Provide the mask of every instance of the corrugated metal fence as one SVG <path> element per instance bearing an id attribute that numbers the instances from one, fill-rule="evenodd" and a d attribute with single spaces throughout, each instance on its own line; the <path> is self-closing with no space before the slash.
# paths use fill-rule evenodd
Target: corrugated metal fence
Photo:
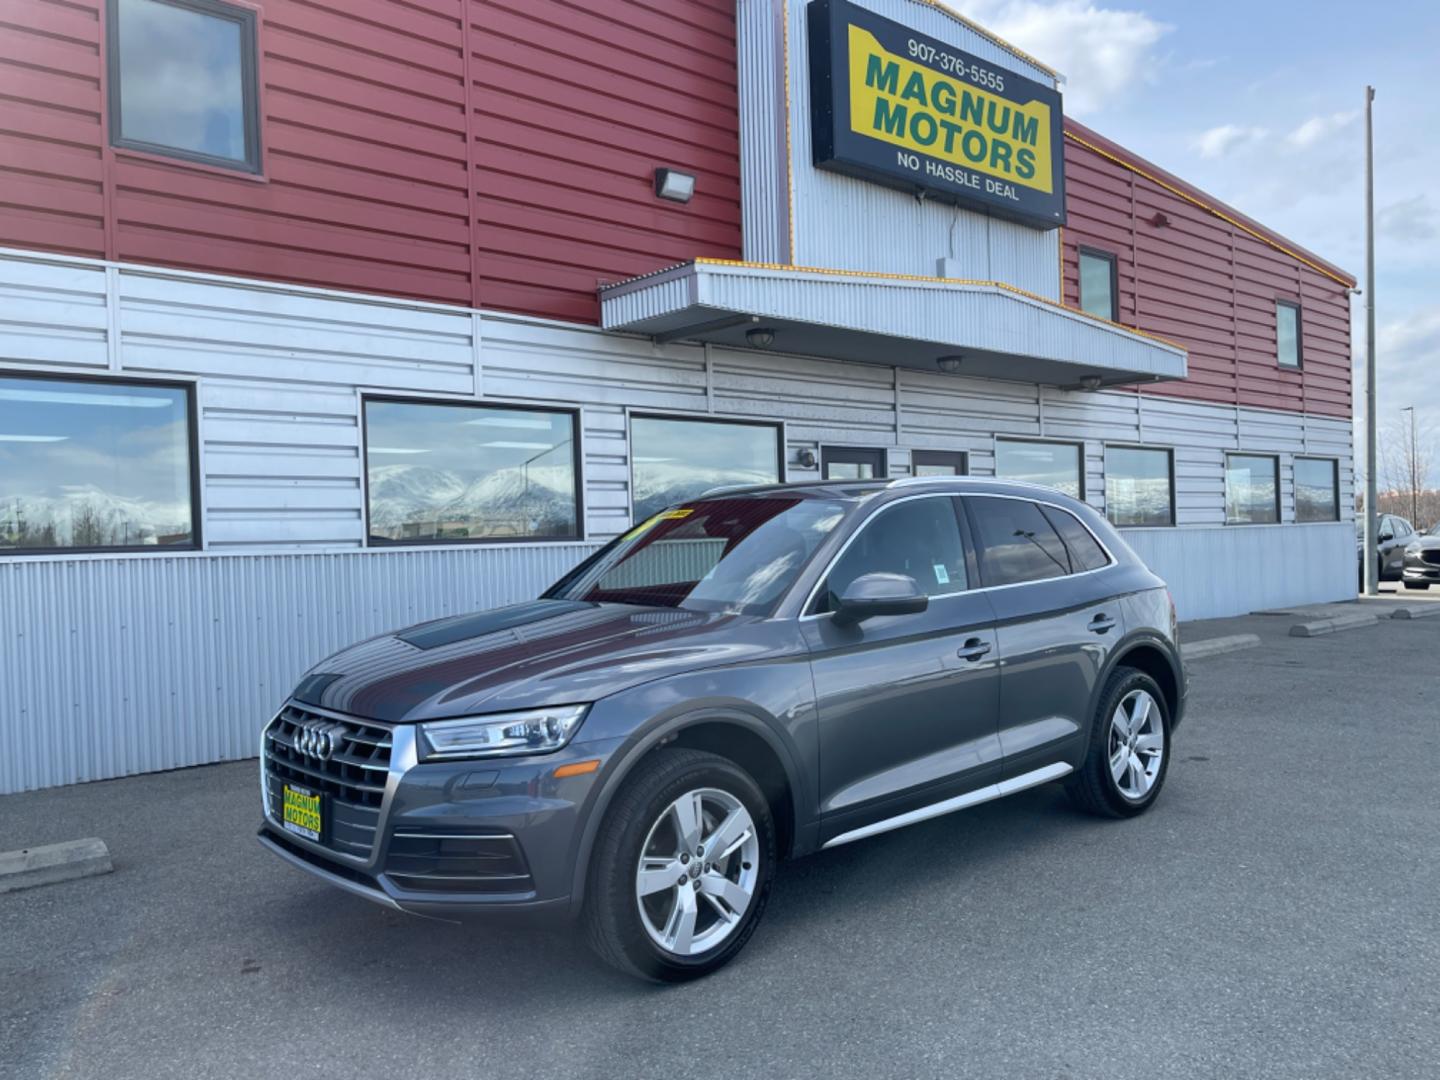
<path id="1" fill-rule="evenodd" d="M 260 729 L 305 669 L 333 651 L 362 638 L 415 622 L 531 598 L 599 545 L 578 543 L 500 547 L 220 556 L 87 557 L 0 562 L 0 794 L 254 755 Z"/>

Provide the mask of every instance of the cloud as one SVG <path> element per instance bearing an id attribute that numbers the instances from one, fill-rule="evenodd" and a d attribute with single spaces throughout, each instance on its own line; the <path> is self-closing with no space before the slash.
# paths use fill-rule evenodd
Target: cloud
<path id="1" fill-rule="evenodd" d="M 1269 134 L 1266 128 L 1225 124 L 1207 130 L 1194 139 L 1194 145 L 1203 158 L 1221 158 L 1235 150 L 1262 140 Z"/>
<path id="2" fill-rule="evenodd" d="M 1306 120 L 1286 136 L 1288 142 L 1299 148 L 1309 147 L 1336 134 L 1356 121 L 1360 114 L 1359 110 L 1348 110 L 1325 115 L 1317 115 Z"/>
<path id="3" fill-rule="evenodd" d="M 1428 241 L 1440 236 L 1440 217 L 1429 201 L 1428 195 L 1423 192 L 1383 207 L 1377 212 L 1376 221 L 1377 233 L 1398 241 Z"/>
<path id="4" fill-rule="evenodd" d="M 1125 97 L 1135 85 L 1153 80 L 1160 64 L 1154 48 L 1173 27 L 1155 20 L 1142 11 L 1103 7 L 1085 0 L 952 0 L 952 5 L 973 20 L 1065 74 L 1065 112 L 1074 116 L 1097 111 Z"/>

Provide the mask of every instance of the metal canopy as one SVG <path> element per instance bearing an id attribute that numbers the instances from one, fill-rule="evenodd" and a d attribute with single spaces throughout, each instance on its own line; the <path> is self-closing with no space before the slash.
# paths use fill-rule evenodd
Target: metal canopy
<path id="1" fill-rule="evenodd" d="M 746 331 L 763 327 L 775 332 L 768 351 L 936 371 L 939 356 L 962 355 L 960 374 L 1071 387 L 1092 387 L 1185 378 L 1187 371 L 1187 352 L 1176 344 L 1096 318 L 1000 283 L 879 274 L 700 259 L 599 289 L 604 329 L 643 334 L 660 342 L 683 340 L 750 349 Z"/>

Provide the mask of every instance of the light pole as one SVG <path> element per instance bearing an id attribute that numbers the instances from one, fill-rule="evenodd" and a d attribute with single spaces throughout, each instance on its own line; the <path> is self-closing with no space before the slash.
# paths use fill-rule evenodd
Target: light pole
<path id="1" fill-rule="evenodd" d="M 1401 408 L 1401 412 L 1408 412 L 1410 416 L 1410 441 L 1409 464 L 1411 500 L 1411 523 L 1415 526 L 1418 522 L 1418 473 L 1417 444 L 1415 422 L 1415 411 L 1413 406 Z"/>
<path id="2" fill-rule="evenodd" d="M 1377 467 L 1375 324 L 1374 195 L 1373 156 L 1373 127 L 1372 120 L 1374 88 L 1367 85 L 1365 92 L 1365 131 L 1366 153 L 1365 209 L 1366 217 L 1366 269 L 1367 275 L 1365 291 L 1366 320 L 1366 479 L 1364 538 L 1364 593 L 1368 596 L 1378 596 L 1378 521 L 1376 509 L 1377 489 L 1376 475 Z"/>

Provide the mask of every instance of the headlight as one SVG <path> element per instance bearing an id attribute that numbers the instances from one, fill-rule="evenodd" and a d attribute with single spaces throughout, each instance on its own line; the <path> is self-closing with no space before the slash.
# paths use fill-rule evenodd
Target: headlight
<path id="1" fill-rule="evenodd" d="M 1408 554 L 1419 554 L 1423 549 L 1423 545 L 1418 541 L 1414 541 L 1406 546 L 1405 551 Z"/>
<path id="2" fill-rule="evenodd" d="M 419 724 L 421 735 L 421 759 L 427 761 L 476 757 L 507 756 L 549 753 L 566 746 L 581 723 L 589 705 L 570 705 Z"/>

